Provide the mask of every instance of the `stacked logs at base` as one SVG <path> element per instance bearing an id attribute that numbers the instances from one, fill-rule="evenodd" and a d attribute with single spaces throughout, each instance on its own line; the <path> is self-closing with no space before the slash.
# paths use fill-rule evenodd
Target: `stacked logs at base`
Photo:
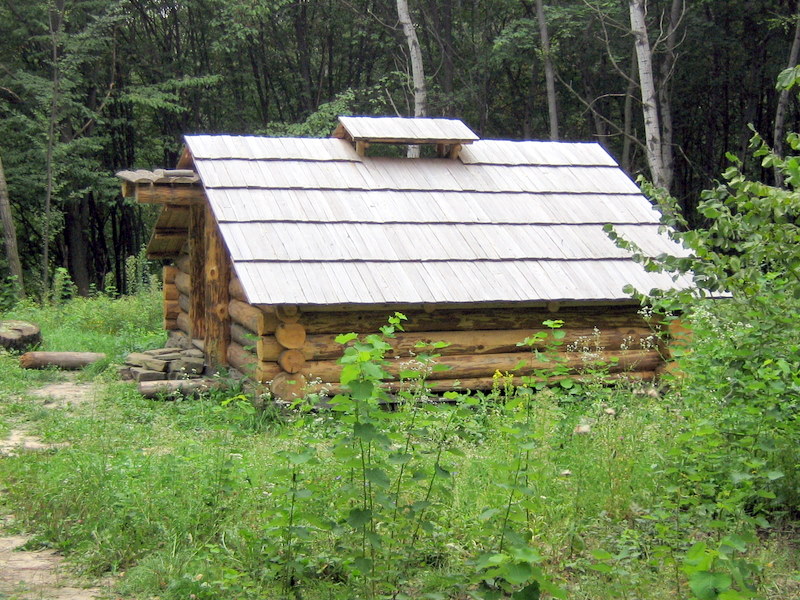
<path id="1" fill-rule="evenodd" d="M 191 330 L 190 310 L 192 291 L 189 257 L 187 253 L 183 252 L 173 265 L 163 267 L 164 327 L 167 331 L 181 331 L 190 336 Z"/>
<path id="2" fill-rule="evenodd" d="M 202 377 L 206 370 L 202 351 L 195 348 L 184 349 L 173 347 L 149 350 L 129 354 L 120 370 L 120 378 L 125 379 L 131 379 L 141 382 L 195 379 Z"/>
<path id="3" fill-rule="evenodd" d="M 506 307 L 422 310 L 405 310 L 404 331 L 387 340 L 392 349 L 387 353 L 388 371 L 396 380 L 387 382 L 388 389 L 396 389 L 400 384 L 396 379 L 402 371 L 424 368 L 414 356 L 430 350 L 418 347 L 418 343 L 446 342 L 448 346 L 434 351 L 441 355 L 435 362 L 448 368 L 427 372 L 426 378 L 431 389 L 438 391 L 453 389 L 492 389 L 499 374 L 518 384 L 522 377 L 564 367 L 578 375 L 598 362 L 611 378 L 651 379 L 663 361 L 661 348 L 647 323 L 638 315 L 636 306 L 583 306 L 558 309 Z M 233 277 L 230 287 L 231 342 L 227 355 L 229 363 L 249 377 L 270 384 L 274 394 L 285 398 L 311 391 L 328 390 L 331 394 L 337 392 L 341 367 L 336 363 L 344 348 L 334 340 L 341 333 L 356 332 L 362 335 L 377 332 L 394 310 L 300 310 L 293 306 L 253 306 L 246 303 L 239 282 Z M 552 335 L 537 341 L 530 347 L 517 344 L 549 330 L 542 322 L 556 319 L 563 320 L 564 339 L 554 346 Z M 556 360 L 546 360 L 534 350 L 555 354 Z"/>

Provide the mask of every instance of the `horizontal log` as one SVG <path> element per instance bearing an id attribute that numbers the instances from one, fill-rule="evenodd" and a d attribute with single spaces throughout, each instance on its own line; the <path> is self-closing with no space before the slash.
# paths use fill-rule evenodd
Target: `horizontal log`
<path id="1" fill-rule="evenodd" d="M 239 300 L 231 299 L 228 306 L 229 313 L 233 321 L 244 327 L 257 335 L 262 315 L 262 312 L 256 308 Z"/>
<path id="2" fill-rule="evenodd" d="M 165 283 L 163 286 L 163 295 L 165 300 L 178 300 L 180 292 L 177 287 L 174 283 Z"/>
<path id="3" fill-rule="evenodd" d="M 79 352 L 46 352 L 36 351 L 34 352 L 28 352 L 20 356 L 20 364 L 23 368 L 32 369 L 39 369 L 53 366 L 69 370 L 80 369 L 88 365 L 106 358 L 105 353 Z"/>
<path id="4" fill-rule="evenodd" d="M 194 203 L 202 203 L 205 199 L 205 195 L 201 186 L 194 184 L 155 184 L 147 185 L 141 184 L 136 186 L 135 194 L 137 202 L 144 204 L 165 204 L 186 205 Z"/>
<path id="5" fill-rule="evenodd" d="M 542 327 L 538 329 L 508 330 L 441 331 L 406 333 L 397 333 L 394 338 L 387 338 L 387 343 L 393 348 L 386 357 L 405 356 L 431 351 L 443 356 L 467 354 L 495 354 L 521 351 L 517 344 L 547 329 Z M 572 328 L 564 327 L 565 336 L 559 345 L 561 350 L 565 350 L 567 346 L 576 345 L 580 348 L 585 345 L 593 349 L 598 347 L 611 350 L 640 348 L 640 341 L 652 335 L 649 329 L 642 327 L 619 327 L 596 332 L 590 328 Z M 304 344 L 299 349 L 307 360 L 322 360 L 339 358 L 345 348 L 336 342 L 334 334 L 316 334 L 307 336 Z M 258 340 L 258 355 L 261 360 L 276 360 L 284 348 L 274 336 L 264 336 Z M 419 341 L 429 345 L 438 342 L 446 342 L 449 346 L 439 349 L 417 348 Z M 554 339 L 549 336 L 543 340 L 537 341 L 533 347 L 541 349 L 552 343 Z"/>
<path id="6" fill-rule="evenodd" d="M 239 344 L 233 342 L 228 345 L 227 354 L 228 363 L 246 376 L 253 378 L 255 375 L 258 360 L 254 353 L 248 351 Z"/>
<path id="7" fill-rule="evenodd" d="M 162 280 L 165 287 L 170 284 L 173 284 L 175 276 L 179 270 L 173 265 L 165 265 L 162 269 Z"/>
<path id="8" fill-rule="evenodd" d="M 449 391 L 492 390 L 497 385 L 502 387 L 506 381 L 518 387 L 526 383 L 522 377 L 505 378 L 501 380 L 491 377 L 479 377 L 477 378 L 446 379 L 426 381 L 426 389 L 431 392 L 440 393 Z M 657 373 L 653 371 L 636 371 L 638 372 L 610 373 L 603 378 L 607 382 L 630 381 L 634 382 L 645 381 L 652 381 L 657 377 Z M 337 382 L 323 382 L 315 381 L 306 385 L 305 394 L 317 393 L 332 396 L 343 392 L 345 388 Z M 392 393 L 416 390 L 414 381 L 387 381 L 381 383 L 381 387 Z M 567 376 L 561 375 L 548 378 L 548 383 L 552 384 L 568 378 L 578 381 L 590 381 L 591 377 L 583 375 L 577 375 Z"/>
<path id="9" fill-rule="evenodd" d="M 179 292 L 184 294 L 188 297 L 191 297 L 192 291 L 192 287 L 191 276 L 181 271 L 176 274 L 175 281 L 175 285 L 179 291 Z"/>
<path id="10" fill-rule="evenodd" d="M 188 252 L 184 250 L 182 250 L 181 254 L 175 259 L 174 263 L 178 270 L 188 275 L 191 271 L 190 262 L 190 258 Z"/>
<path id="11" fill-rule="evenodd" d="M 513 353 L 482 355 L 457 355 L 438 358 L 435 364 L 451 367 L 447 370 L 435 371 L 428 374 L 429 380 L 464 378 L 487 377 L 498 371 L 502 373 L 514 371 L 516 375 L 528 375 L 537 370 L 551 370 L 564 367 L 574 370 L 580 370 L 589 366 L 581 353 L 556 353 L 557 360 L 547 361 L 537 358 L 532 352 L 517 352 Z M 606 351 L 602 353 L 603 360 L 607 361 L 607 367 L 610 372 L 634 371 L 653 371 L 662 360 L 657 351 L 625 350 L 627 351 Z M 331 359 L 327 361 L 308 361 L 302 371 L 309 380 L 317 378 L 323 381 L 338 381 L 341 366 Z M 400 359 L 389 361 L 386 367 L 387 372 L 396 377 L 403 370 L 418 370 L 425 367 L 413 360 Z M 525 363 L 517 371 L 513 370 L 521 363 Z"/>
<path id="12" fill-rule="evenodd" d="M 240 301 L 244 302 L 248 301 L 246 296 L 240 280 L 234 275 L 232 275 L 229 284 L 229 293 L 231 297 Z"/>
<path id="13" fill-rule="evenodd" d="M 282 374 L 285 374 L 277 363 L 261 361 L 257 363 L 256 372 L 256 380 L 261 383 L 265 383 L 272 382 L 277 377 Z"/>
<path id="14" fill-rule="evenodd" d="M 163 304 L 163 315 L 165 319 L 176 319 L 181 309 L 178 300 L 165 300 Z"/>
<path id="15" fill-rule="evenodd" d="M 174 331 L 179 329 L 177 322 L 177 318 L 171 319 L 166 319 L 166 317 L 163 321 L 163 328 L 167 331 Z"/>
<path id="16" fill-rule="evenodd" d="M 191 302 L 188 295 L 181 293 L 179 293 L 178 302 L 180 309 L 189 315 L 191 304 Z"/>
<path id="17" fill-rule="evenodd" d="M 431 313 L 420 310 L 402 311 L 408 319 L 402 323 L 405 332 L 541 329 L 543 321 L 557 319 L 564 321 L 565 327 L 589 329 L 596 327 L 601 330 L 622 327 L 648 328 L 633 306 L 612 307 L 600 306 L 562 308 L 556 315 L 545 308 L 526 309 L 522 308 L 450 309 L 437 310 Z M 340 334 L 354 331 L 363 334 L 377 332 L 394 311 L 341 312 L 303 312 L 300 320 L 308 334 L 329 333 Z"/>
<path id="18" fill-rule="evenodd" d="M 173 380 L 145 381 L 138 383 L 138 390 L 141 395 L 147 398 L 153 398 L 161 396 L 170 397 L 179 394 L 186 396 L 207 391 L 216 387 L 219 387 L 221 382 L 217 380 L 207 379 L 186 379 L 182 380 Z"/>
<path id="19" fill-rule="evenodd" d="M 192 337 L 191 320 L 188 314 L 182 310 L 178 314 L 176 318 L 176 322 L 178 329 L 184 332 L 187 336 Z"/>
<path id="20" fill-rule="evenodd" d="M 257 346 L 260 336 L 252 332 L 248 329 L 232 321 L 231 326 L 231 340 L 239 344 L 249 351 L 252 351 Z M 276 361 L 280 353 L 276 353 L 272 361 Z M 263 360 L 260 355 L 257 355 Z"/>

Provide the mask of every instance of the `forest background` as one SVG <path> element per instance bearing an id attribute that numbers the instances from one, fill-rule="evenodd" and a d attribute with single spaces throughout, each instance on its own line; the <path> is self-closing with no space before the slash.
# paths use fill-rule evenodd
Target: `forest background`
<path id="1" fill-rule="evenodd" d="M 174 167 L 185 134 L 201 132 L 328 136 L 337 114 L 413 115 L 412 55 L 393 0 L 0 0 L 0 197 L 4 170 L 25 287 L 32 296 L 45 294 L 56 267 L 66 268 L 80 294 L 96 289 L 127 291 L 132 287 L 125 261 L 141 252 L 155 213 L 122 197 L 114 173 L 120 169 Z M 424 63 L 428 115 L 461 118 L 483 138 L 597 140 L 633 175 L 642 174 L 661 183 L 678 200 L 691 227 L 704 224 L 696 209 L 701 194 L 728 165 L 727 151 L 746 158 L 751 125 L 780 150 L 785 130 L 798 130 L 798 99 L 774 86 L 779 72 L 797 63 L 800 4 L 795 0 L 416 0 L 409 4 Z M 656 174 L 646 144 L 653 115 L 657 118 L 657 149 L 665 160 Z M 652 60 L 652 92 L 641 98 L 641 43 Z M 4 292 L 14 291 L 9 243 L 0 260 Z M 645 8 L 644 32 L 632 33 L 631 5 Z M 744 163 L 744 172 L 768 182 L 774 178 L 759 163 Z"/>

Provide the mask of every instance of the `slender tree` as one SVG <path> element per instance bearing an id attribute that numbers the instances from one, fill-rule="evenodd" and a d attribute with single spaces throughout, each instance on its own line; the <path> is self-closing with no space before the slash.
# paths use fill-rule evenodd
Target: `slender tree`
<path id="1" fill-rule="evenodd" d="M 408 44 L 412 75 L 412 82 L 414 90 L 414 117 L 427 117 L 427 91 L 421 49 L 414 25 L 411 19 L 407 0 L 397 0 L 397 7 L 398 17 Z M 419 146 L 408 146 L 408 158 L 419 158 L 420 152 Z"/>
<path id="2" fill-rule="evenodd" d="M 634 36 L 638 66 L 646 144 L 647 159 L 653 182 L 656 186 L 667 190 L 671 187 L 673 175 L 671 164 L 671 150 L 667 148 L 664 138 L 659 110 L 659 100 L 652 54 L 646 22 L 646 0 L 630 0 L 629 8 L 630 12 L 631 29 Z"/>
<path id="3" fill-rule="evenodd" d="M 541 45 L 544 64 L 548 105 L 550 140 L 559 140 L 559 135 L 558 115 L 554 68 L 550 46 L 549 33 L 544 9 L 543 0 L 536 0 L 536 11 L 539 28 Z"/>
<path id="4" fill-rule="evenodd" d="M 11 273 L 15 278 L 17 291 L 20 296 L 24 296 L 24 288 L 23 273 L 18 251 L 17 242 L 16 230 L 10 204 L 9 195 L 2 160 L 0 156 L 0 220 L 2 221 L 5 243 L 6 255 Z"/>
<path id="5" fill-rule="evenodd" d="M 773 149 L 778 156 L 783 156 L 783 144 L 784 140 L 786 115 L 789 102 L 789 89 L 785 87 L 780 90 L 776 109 L 773 136 Z M 794 16 L 795 22 L 795 31 L 787 68 L 792 69 L 797 66 L 800 52 L 800 0 L 798 0 L 796 11 Z M 783 186 L 783 174 L 777 166 L 774 170 L 775 185 Z"/>
<path id="6" fill-rule="evenodd" d="M 51 214 L 54 186 L 54 171 L 55 167 L 53 156 L 57 132 L 60 87 L 61 83 L 60 74 L 60 35 L 64 17 L 65 7 L 65 0 L 55 0 L 54 4 L 48 7 L 48 17 L 51 46 L 52 74 L 52 85 L 45 160 L 46 182 L 42 244 L 42 275 L 43 295 L 46 299 L 49 292 L 49 247 L 51 239 Z"/>

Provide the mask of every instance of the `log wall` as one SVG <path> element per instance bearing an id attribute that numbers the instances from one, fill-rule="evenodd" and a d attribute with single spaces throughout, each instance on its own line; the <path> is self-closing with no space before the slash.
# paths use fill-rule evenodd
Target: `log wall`
<path id="1" fill-rule="evenodd" d="M 388 371 L 397 379 L 401 371 L 419 368 L 415 355 L 427 349 L 417 347 L 418 343 L 446 342 L 448 346 L 434 351 L 442 356 L 435 362 L 448 368 L 427 373 L 428 386 L 435 392 L 453 389 L 489 389 L 496 384 L 498 372 L 517 384 L 526 376 L 561 363 L 579 374 L 587 365 L 587 357 L 598 356 L 607 363 L 610 377 L 650 380 L 663 362 L 663 351 L 655 343 L 650 329 L 637 313 L 637 306 L 589 306 L 524 308 L 518 307 L 404 309 L 397 306 L 408 318 L 403 323 L 405 331 L 386 341 L 390 344 Z M 249 304 L 240 282 L 231 270 L 225 293 L 204 297 L 225 329 L 216 346 L 218 352 L 225 350 L 225 361 L 258 382 L 268 383 L 275 396 L 286 398 L 323 389 L 336 394 L 341 369 L 336 362 L 344 349 L 334 341 L 337 335 L 353 331 L 363 335 L 377 332 L 395 310 L 389 307 L 379 310 L 326 310 L 321 306 L 309 311 L 295 306 L 256 306 Z M 190 335 L 197 322 L 191 313 L 197 309 L 192 275 L 197 266 L 183 253 L 169 272 L 169 292 L 165 284 L 165 323 Z M 549 319 L 562 319 L 565 336 L 556 350 L 560 358 L 558 363 L 543 360 L 533 350 L 545 350 L 550 341 L 537 341 L 533 348 L 517 346 L 524 340 L 548 329 L 541 323 Z M 387 388 L 394 390 L 403 384 L 396 379 L 387 383 Z M 216 277 L 206 269 L 203 275 L 205 285 Z M 206 318 L 203 325 L 206 329 L 210 322 Z"/>

